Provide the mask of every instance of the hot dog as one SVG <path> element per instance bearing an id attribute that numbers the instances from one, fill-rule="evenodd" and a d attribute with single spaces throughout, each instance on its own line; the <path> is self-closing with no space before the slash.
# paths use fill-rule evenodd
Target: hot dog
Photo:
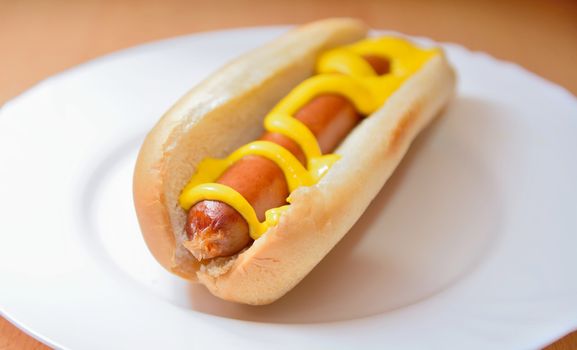
<path id="1" fill-rule="evenodd" d="M 333 19 L 313 23 L 294 30 L 273 42 L 234 61 L 185 95 L 159 122 L 148 135 L 141 148 L 134 175 L 135 206 L 144 237 L 154 256 L 167 269 L 188 279 L 203 282 L 213 294 L 225 299 L 248 304 L 266 304 L 278 299 L 303 278 L 339 240 L 359 217 L 399 162 L 413 139 L 449 100 L 454 90 L 454 75 L 441 50 L 419 48 L 404 40 L 393 38 L 363 40 L 367 31 L 363 24 L 351 19 Z M 254 143 L 262 129 L 263 118 L 266 131 Z"/>

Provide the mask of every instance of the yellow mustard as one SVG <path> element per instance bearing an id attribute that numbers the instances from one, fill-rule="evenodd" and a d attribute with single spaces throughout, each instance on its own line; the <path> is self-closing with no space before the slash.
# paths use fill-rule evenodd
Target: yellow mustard
<path id="1" fill-rule="evenodd" d="M 317 74 L 301 83 L 279 102 L 265 118 L 264 125 L 267 131 L 283 134 L 299 145 L 307 159 L 306 169 L 295 156 L 283 147 L 268 141 L 255 141 L 242 146 L 226 158 L 222 159 L 207 158 L 200 163 L 196 172 L 181 193 L 179 200 L 182 208 L 188 210 L 196 203 L 203 200 L 216 200 L 226 203 L 238 211 L 248 224 L 251 237 L 257 239 L 272 226 L 276 225 L 282 212 L 287 209 L 288 205 L 268 210 L 265 214 L 266 220 L 260 223 L 253 207 L 241 194 L 226 185 L 214 183 L 227 168 L 240 159 L 248 155 L 258 155 L 274 161 L 281 169 L 285 175 L 290 193 L 300 186 L 310 186 L 315 184 L 340 157 L 336 154 L 322 155 L 318 142 L 312 132 L 301 122 L 292 117 L 314 97 L 324 94 L 339 94 L 350 100 L 360 114 L 370 115 L 383 105 L 387 98 L 409 77 L 420 69 L 422 65 L 439 52 L 437 49 L 421 49 L 402 39 L 389 37 L 367 39 L 354 44 L 330 50 L 322 54 L 317 61 L 316 68 Z M 371 66 L 363 57 L 367 55 L 382 56 L 390 61 L 390 73 L 381 76 L 377 75 Z M 290 203 L 290 195 L 286 202 Z"/>

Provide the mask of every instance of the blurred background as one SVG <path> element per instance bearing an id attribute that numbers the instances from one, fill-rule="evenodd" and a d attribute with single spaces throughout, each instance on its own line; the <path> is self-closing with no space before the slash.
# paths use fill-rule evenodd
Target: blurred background
<path id="1" fill-rule="evenodd" d="M 60 71 L 104 54 L 150 41 L 198 32 L 237 27 L 304 23 L 315 19 L 337 16 L 350 16 L 362 19 L 374 28 L 393 30 L 412 35 L 425 36 L 436 40 L 458 43 L 472 50 L 486 52 L 498 58 L 514 62 L 566 88 L 577 96 L 577 0 L 508 0 L 465 1 L 445 0 L 410 0 L 404 1 L 352 0 L 293 0 L 289 1 L 251 0 L 218 0 L 202 1 L 180 0 L 77 0 L 0 0 L 0 105 L 21 93 L 43 79 Z M 0 317 L 0 349 L 44 349 L 45 347 L 20 331 Z M 550 349 L 577 349 L 577 332 L 551 345 Z"/>
<path id="2" fill-rule="evenodd" d="M 496 57 L 515 62 L 534 72 L 567 88 L 577 95 L 577 70 L 574 66 L 577 61 L 577 0 L 508 0 L 465 1 L 445 0 L 429 1 L 425 0 L 391 1 L 367 0 L 320 0 L 316 1 L 302 0 L 280 1 L 258 0 L 218 0 L 202 1 L 180 0 L 79 0 L 0 0 L 0 104 L 20 93 L 42 79 L 69 67 L 109 52 L 146 42 L 195 32 L 245 26 L 303 23 L 315 19 L 334 16 L 354 16 L 365 20 L 374 28 L 390 29 L 413 35 L 427 36 L 439 41 L 457 42 L 473 50 L 485 51 Z"/>

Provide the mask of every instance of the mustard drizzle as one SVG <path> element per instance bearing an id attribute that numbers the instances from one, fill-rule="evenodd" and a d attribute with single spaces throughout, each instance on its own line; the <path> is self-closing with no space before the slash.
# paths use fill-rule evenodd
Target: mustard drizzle
<path id="1" fill-rule="evenodd" d="M 376 111 L 397 88 L 409 77 L 421 68 L 430 58 L 439 53 L 438 49 L 421 49 L 404 40 L 397 38 L 386 37 L 374 39 L 366 39 L 354 44 L 333 49 L 322 54 L 317 61 L 316 70 L 318 74 L 302 82 L 277 104 L 265 118 L 264 123 L 266 131 L 279 133 L 292 139 L 303 151 L 307 160 L 307 168 L 303 166 L 294 155 L 280 145 L 267 141 L 254 141 L 241 147 L 224 159 L 206 158 L 200 163 L 196 172 L 181 193 L 179 201 L 182 208 L 188 210 L 196 203 L 203 200 L 216 200 L 228 204 L 240 213 L 248 224 L 251 237 L 256 240 L 271 227 L 276 225 L 283 211 L 287 209 L 288 205 L 268 210 L 265 214 L 265 221 L 260 222 L 253 207 L 241 194 L 226 185 L 215 183 L 225 170 L 240 159 L 248 155 L 260 155 L 273 161 L 283 170 L 291 194 L 297 187 L 314 185 L 341 156 L 334 154 L 322 155 L 321 151 L 315 136 L 303 123 L 292 117 L 314 97 L 325 94 L 337 94 L 346 97 L 362 115 L 369 115 Z M 379 76 L 362 56 L 375 55 L 390 59 L 390 73 Z M 290 203 L 290 195 L 286 202 Z"/>

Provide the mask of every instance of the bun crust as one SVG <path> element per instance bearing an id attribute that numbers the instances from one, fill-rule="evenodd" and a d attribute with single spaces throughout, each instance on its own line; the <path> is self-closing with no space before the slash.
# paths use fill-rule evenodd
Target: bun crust
<path id="1" fill-rule="evenodd" d="M 178 196 L 200 161 L 206 157 L 223 157 L 245 143 L 257 138 L 262 131 L 262 120 L 268 111 L 295 86 L 312 74 L 317 55 L 324 50 L 358 41 L 365 37 L 367 30 L 363 23 L 350 19 L 329 19 L 297 28 L 271 43 L 243 56 L 229 64 L 189 92 L 167 112 L 147 136 L 138 156 L 134 177 L 134 201 L 142 232 L 148 246 L 155 257 L 165 268 L 190 280 L 199 280 L 215 295 L 227 300 L 256 305 L 267 304 L 281 297 L 307 275 L 346 233 L 362 214 L 396 167 L 417 135 L 450 99 L 454 91 L 455 75 L 443 55 L 435 56 L 401 86 L 380 109 L 357 126 L 335 152 L 342 157 L 316 185 L 298 188 L 291 194 L 292 204 L 282 216 L 278 225 L 270 229 L 250 247 L 234 257 L 213 259 L 209 264 L 201 265 L 182 246 L 186 213 L 178 206 Z"/>

